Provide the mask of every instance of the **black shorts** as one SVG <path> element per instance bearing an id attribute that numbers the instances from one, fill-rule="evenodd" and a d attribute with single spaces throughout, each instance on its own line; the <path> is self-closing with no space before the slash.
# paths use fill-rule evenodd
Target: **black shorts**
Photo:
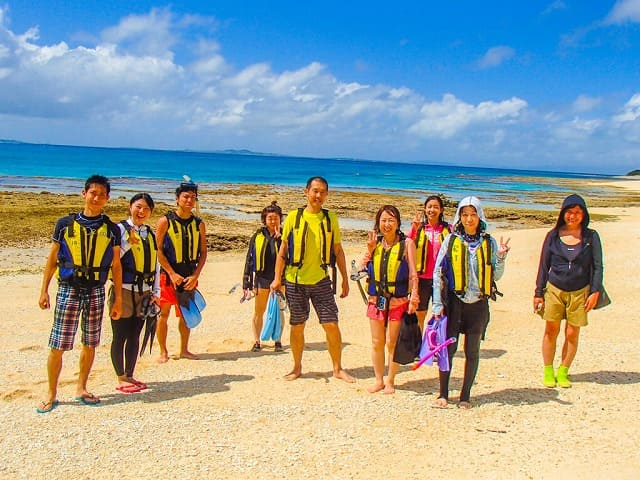
<path id="1" fill-rule="evenodd" d="M 419 297 L 420 301 L 416 311 L 428 311 L 429 300 L 433 297 L 433 279 L 419 278 Z"/>
<path id="2" fill-rule="evenodd" d="M 449 308 L 447 312 L 448 321 L 447 328 L 447 337 L 456 336 L 457 338 L 460 333 L 465 334 L 481 334 L 484 339 L 484 335 L 489 319 L 489 312 L 488 299 L 485 298 L 473 303 L 466 303 L 461 301 L 454 293 L 449 293 Z"/>
<path id="3" fill-rule="evenodd" d="M 254 281 L 254 288 L 261 289 L 269 289 L 271 284 L 273 280 L 273 278 L 262 277 L 257 275 L 256 274 Z"/>

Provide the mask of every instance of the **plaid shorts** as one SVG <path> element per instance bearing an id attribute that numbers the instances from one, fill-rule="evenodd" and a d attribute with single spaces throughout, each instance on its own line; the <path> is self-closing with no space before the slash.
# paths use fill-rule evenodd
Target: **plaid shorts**
<path id="1" fill-rule="evenodd" d="M 58 350 L 72 350 L 79 323 L 81 324 L 82 336 L 81 340 L 83 345 L 91 347 L 99 347 L 105 298 L 105 291 L 102 285 L 89 288 L 81 288 L 61 282 L 58 287 L 54 317 L 54 321 L 49 340 L 49 347 Z"/>
<path id="2" fill-rule="evenodd" d="M 290 312 L 290 325 L 299 325 L 305 323 L 309 316 L 310 310 L 309 300 L 312 303 L 321 324 L 326 323 L 338 322 L 338 308 L 334 297 L 331 280 L 327 277 L 313 285 L 309 285 L 297 284 L 285 281 L 286 297 Z"/>

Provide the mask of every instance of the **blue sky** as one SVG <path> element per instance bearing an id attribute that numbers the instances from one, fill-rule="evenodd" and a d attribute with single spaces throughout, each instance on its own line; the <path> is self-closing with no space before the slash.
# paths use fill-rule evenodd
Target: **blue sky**
<path id="1" fill-rule="evenodd" d="M 42 143 L 196 150 L 248 149 L 262 152 L 321 157 L 344 157 L 429 163 L 620 174 L 640 167 L 640 0 L 586 2 L 576 0 L 459 2 L 335 2 L 184 1 L 167 4 L 147 1 L 33 0 L 0 4 L 0 138 Z"/>

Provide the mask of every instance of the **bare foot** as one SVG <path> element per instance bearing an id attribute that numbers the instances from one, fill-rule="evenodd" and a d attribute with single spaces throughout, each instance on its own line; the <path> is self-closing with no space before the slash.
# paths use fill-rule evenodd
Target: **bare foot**
<path id="1" fill-rule="evenodd" d="M 156 363 L 161 364 L 167 363 L 169 359 L 168 353 L 161 353 L 159 357 L 156 359 Z"/>
<path id="2" fill-rule="evenodd" d="M 198 360 L 199 358 L 199 356 L 188 351 L 185 352 L 180 354 L 179 358 L 183 358 L 191 360 Z"/>
<path id="3" fill-rule="evenodd" d="M 395 388 L 393 384 L 386 384 L 384 387 L 384 394 L 395 394 Z"/>
<path id="4" fill-rule="evenodd" d="M 283 377 L 285 381 L 291 381 L 295 380 L 301 376 L 301 370 L 296 370 L 294 369 L 288 374 Z"/>
<path id="5" fill-rule="evenodd" d="M 461 401 L 457 404 L 458 408 L 467 409 L 467 410 L 472 408 L 472 406 L 470 402 L 468 401 Z"/>
<path id="6" fill-rule="evenodd" d="M 354 383 L 356 382 L 355 378 L 348 374 L 345 370 L 342 369 L 337 372 L 333 372 L 333 377 L 336 378 L 340 379 L 348 383 Z"/>
<path id="7" fill-rule="evenodd" d="M 436 399 L 436 400 L 434 403 L 434 407 L 439 408 L 447 408 L 448 404 L 448 400 L 446 398 L 440 397 Z"/>
<path id="8" fill-rule="evenodd" d="M 370 393 L 375 393 L 382 390 L 385 387 L 383 382 L 376 382 L 375 384 L 367 388 L 367 391 Z"/>

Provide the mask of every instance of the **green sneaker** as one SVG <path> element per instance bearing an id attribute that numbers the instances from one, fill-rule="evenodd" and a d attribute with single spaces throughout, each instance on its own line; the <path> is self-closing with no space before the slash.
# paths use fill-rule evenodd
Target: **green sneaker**
<path id="1" fill-rule="evenodd" d="M 569 388 L 573 385 L 572 384 L 568 377 L 568 367 L 564 366 L 561 365 L 558 369 L 557 374 L 557 385 L 562 388 Z"/>
<path id="2" fill-rule="evenodd" d="M 553 365 L 545 365 L 544 370 L 543 385 L 548 388 L 555 388 L 556 386 L 556 380 L 554 372 Z"/>

